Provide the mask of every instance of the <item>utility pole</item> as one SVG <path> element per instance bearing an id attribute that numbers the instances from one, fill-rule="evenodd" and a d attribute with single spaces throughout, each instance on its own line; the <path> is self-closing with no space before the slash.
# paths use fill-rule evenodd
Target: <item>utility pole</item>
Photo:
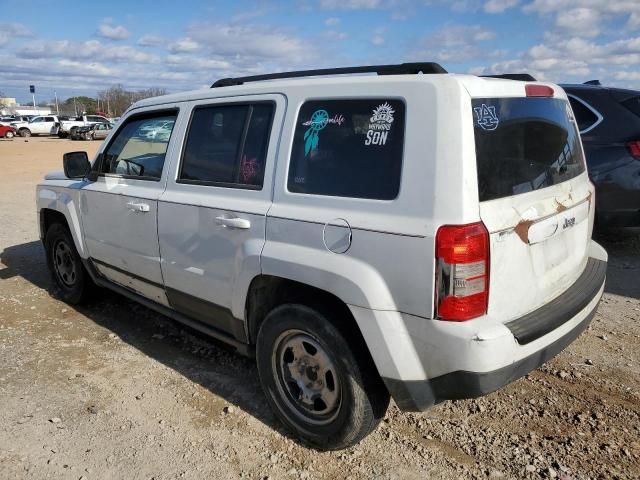
<path id="1" fill-rule="evenodd" d="M 32 93 L 33 106 L 34 114 L 36 114 L 37 116 L 38 113 L 36 109 L 35 94 L 35 87 L 34 85 L 30 85 L 30 93 Z"/>
<path id="2" fill-rule="evenodd" d="M 76 117 L 78 116 L 77 109 L 76 98 L 74 95 L 74 109 L 75 115 Z"/>
<path id="3" fill-rule="evenodd" d="M 57 115 L 59 116 L 59 108 L 57 96 L 57 93 L 54 89 L 54 92 L 56 108 Z"/>

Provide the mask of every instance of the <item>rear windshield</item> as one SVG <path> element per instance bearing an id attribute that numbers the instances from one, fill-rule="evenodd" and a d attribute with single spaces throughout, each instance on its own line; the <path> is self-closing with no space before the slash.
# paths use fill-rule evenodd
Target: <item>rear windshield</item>
<path id="1" fill-rule="evenodd" d="M 580 175 L 585 169 L 579 137 L 568 102 L 562 99 L 546 98 L 486 98 L 472 100 L 480 202 L 534 191 L 563 182 Z"/>

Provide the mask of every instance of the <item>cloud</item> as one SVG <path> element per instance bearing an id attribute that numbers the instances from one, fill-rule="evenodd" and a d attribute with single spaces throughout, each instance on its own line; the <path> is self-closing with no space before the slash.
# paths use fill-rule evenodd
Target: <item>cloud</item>
<path id="1" fill-rule="evenodd" d="M 334 17 L 328 17 L 324 22 L 325 26 L 331 27 L 336 26 L 340 23 L 340 18 Z"/>
<path id="2" fill-rule="evenodd" d="M 17 23 L 6 23 L 0 22 L 0 47 L 4 47 L 8 45 L 15 37 L 27 37 L 32 36 L 32 32 L 28 28 L 21 24 Z"/>
<path id="3" fill-rule="evenodd" d="M 487 13 L 495 14 L 502 13 L 507 10 L 516 6 L 519 2 L 519 0 L 487 0 L 484 5 L 483 9 Z"/>
<path id="4" fill-rule="evenodd" d="M 17 56 L 21 58 L 34 59 L 41 59 L 62 58 L 76 60 L 98 58 L 102 61 L 109 61 L 117 63 L 123 63 L 132 62 L 144 64 L 145 63 L 157 63 L 158 57 L 154 55 L 138 50 L 130 46 L 122 46 L 115 48 L 103 44 L 97 40 L 90 40 L 82 42 L 77 42 L 66 40 L 59 41 L 35 41 L 27 44 L 17 51 Z"/>
<path id="5" fill-rule="evenodd" d="M 441 62 L 459 63 L 473 59 L 484 58 L 488 58 L 489 54 L 488 48 L 481 43 L 494 39 L 496 35 L 495 31 L 476 25 L 448 25 L 435 31 L 422 40 L 421 49 L 413 54 L 413 58 L 426 58 Z"/>
<path id="6" fill-rule="evenodd" d="M 515 59 L 495 63 L 488 67 L 476 67 L 472 71 L 483 74 L 517 73 L 524 72 L 531 73 L 538 79 L 558 82 L 577 81 L 582 82 L 588 76 L 604 72 L 605 76 L 619 80 L 637 80 L 634 72 L 627 71 L 631 68 L 640 68 L 640 37 L 636 37 L 600 43 L 580 37 L 570 37 L 561 42 L 554 42 L 550 44 L 541 43 L 530 48 Z M 624 69 L 616 72 L 620 68 Z"/>
<path id="7" fill-rule="evenodd" d="M 16 36 L 17 37 L 28 37 L 33 35 L 30 29 L 24 25 L 20 23 L 10 22 L 11 23 L 0 22 L 0 31 L 10 37 Z"/>
<path id="8" fill-rule="evenodd" d="M 321 8 L 329 10 L 351 10 L 374 9 L 380 8 L 382 4 L 381 0 L 320 0 L 320 4 Z"/>
<path id="9" fill-rule="evenodd" d="M 129 31 L 123 26 L 114 26 L 107 22 L 103 22 L 98 28 L 97 34 L 101 37 L 112 40 L 123 40 L 127 39 L 131 35 Z"/>
<path id="10" fill-rule="evenodd" d="M 374 35 L 371 39 L 371 43 L 375 46 L 380 46 L 384 44 L 385 43 L 385 39 L 384 36 L 377 34 L 378 35 Z"/>
<path id="11" fill-rule="evenodd" d="M 588 37 L 597 37 L 600 33 L 599 24 L 601 20 L 601 14 L 597 11 L 593 9 L 582 7 L 559 12 L 556 18 L 555 27 L 565 35 L 574 35 Z"/>
<path id="12" fill-rule="evenodd" d="M 188 37 L 177 40 L 177 41 L 169 45 L 169 51 L 173 53 L 186 52 L 192 52 L 200 49 L 199 43 Z"/>
<path id="13" fill-rule="evenodd" d="M 146 34 L 139 38 L 137 43 L 141 46 L 150 47 L 157 47 L 162 46 L 166 43 L 165 39 L 158 35 L 150 34 Z"/>
<path id="14" fill-rule="evenodd" d="M 233 58 L 239 63 L 274 63 L 284 65 L 293 65 L 306 63 L 313 59 L 316 51 L 313 44 L 305 42 L 299 38 L 291 35 L 282 30 L 265 25 L 242 25 L 198 23 L 188 28 L 189 37 L 199 43 L 213 55 Z"/>

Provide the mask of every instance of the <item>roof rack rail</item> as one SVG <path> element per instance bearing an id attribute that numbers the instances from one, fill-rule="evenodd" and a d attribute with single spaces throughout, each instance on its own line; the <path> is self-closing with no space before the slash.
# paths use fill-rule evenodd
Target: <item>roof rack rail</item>
<path id="1" fill-rule="evenodd" d="M 491 78 L 496 78 L 512 80 L 521 81 L 537 81 L 537 79 L 531 75 L 527 73 L 506 73 L 508 74 L 488 75 L 482 75 L 482 77 Z"/>
<path id="2" fill-rule="evenodd" d="M 443 74 L 448 73 L 439 63 L 429 62 L 423 63 L 407 63 L 391 65 L 379 65 L 336 68 L 294 71 L 250 76 L 221 79 L 212 84 L 211 88 L 241 85 L 245 83 L 269 80 L 334 75 L 356 74 L 363 73 L 375 73 L 378 75 L 390 75 L 413 74 L 423 73 L 424 74 Z"/>
<path id="3" fill-rule="evenodd" d="M 595 79 L 597 80 L 591 80 L 584 82 L 584 86 L 585 85 L 601 86 L 602 85 L 600 81 L 600 80 Z"/>

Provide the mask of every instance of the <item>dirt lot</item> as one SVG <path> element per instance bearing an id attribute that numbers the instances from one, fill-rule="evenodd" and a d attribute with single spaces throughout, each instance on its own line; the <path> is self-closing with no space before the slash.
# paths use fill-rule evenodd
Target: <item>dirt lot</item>
<path id="1" fill-rule="evenodd" d="M 479 400 L 444 403 L 422 414 L 402 414 L 393 404 L 378 430 L 353 449 L 323 454 L 306 448 L 287 436 L 267 407 L 253 363 L 190 333 L 166 318 L 110 293 L 89 307 L 75 309 L 55 299 L 37 232 L 34 196 L 35 183 L 49 170 L 60 170 L 63 151 L 97 149 L 98 142 L 73 142 L 50 137 L 0 142 L 0 431 L 0 478 L 60 478 L 65 479 L 128 478 L 144 479 L 201 478 L 295 479 L 300 478 L 449 478 L 640 478 L 640 233 L 615 231 L 599 239 L 611 253 L 606 292 L 591 328 L 555 360 L 506 388 Z"/>

